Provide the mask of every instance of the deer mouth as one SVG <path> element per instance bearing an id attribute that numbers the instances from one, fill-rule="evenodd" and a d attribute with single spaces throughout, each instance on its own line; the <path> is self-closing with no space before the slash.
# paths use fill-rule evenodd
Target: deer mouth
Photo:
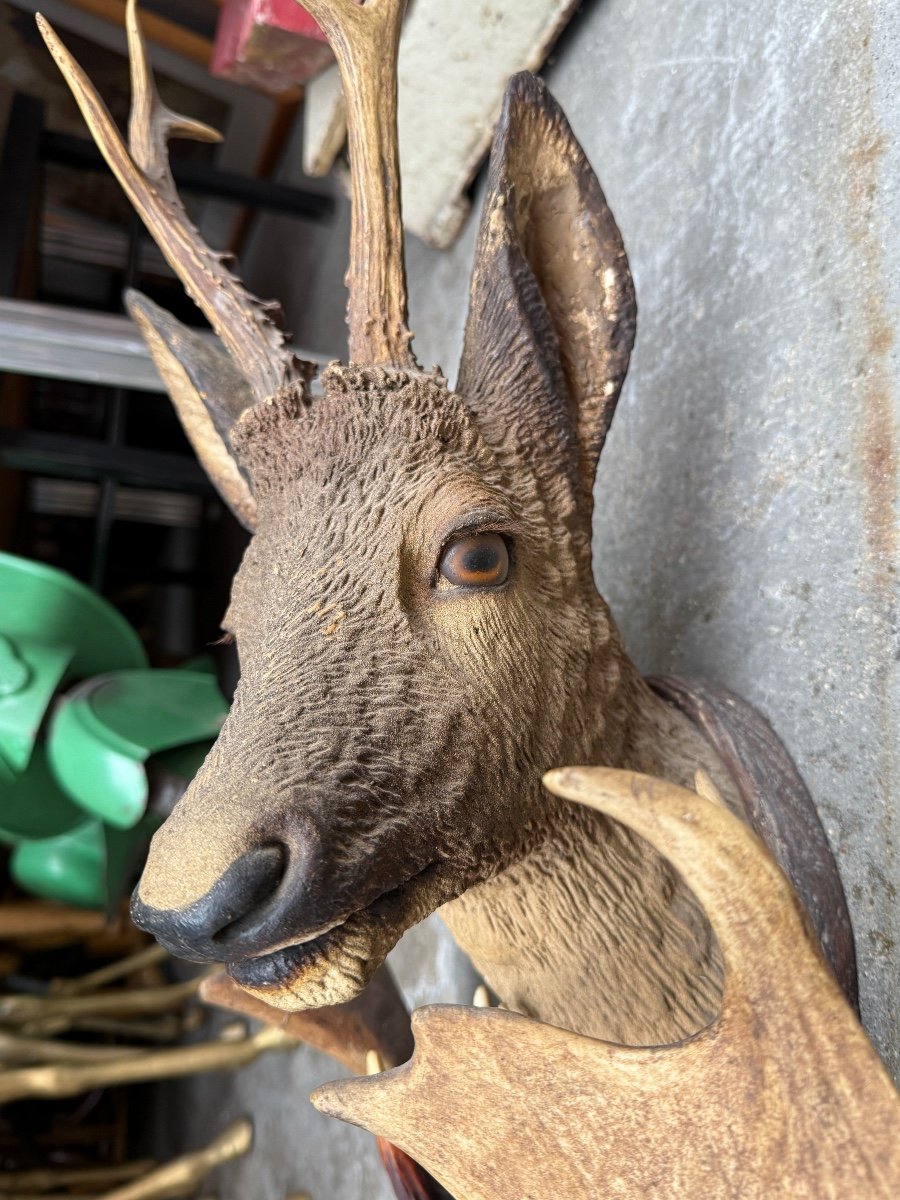
<path id="1" fill-rule="evenodd" d="M 403 933 L 429 913 L 436 906 L 428 901 L 429 883 L 438 874 L 438 862 L 431 862 L 400 885 L 381 894 L 368 905 L 329 925 L 323 931 L 280 946 L 260 955 L 227 964 L 228 974 L 243 987 L 261 994 L 280 1007 L 311 1007 L 342 1002 L 358 992 Z"/>

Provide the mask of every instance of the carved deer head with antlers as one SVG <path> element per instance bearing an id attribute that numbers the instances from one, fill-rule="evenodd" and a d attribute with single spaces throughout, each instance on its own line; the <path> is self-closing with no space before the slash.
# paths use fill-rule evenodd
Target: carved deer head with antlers
<path id="1" fill-rule="evenodd" d="M 456 385 L 415 363 L 407 323 L 396 138 L 396 52 L 405 0 L 305 0 L 336 49 L 348 104 L 353 217 L 348 287 L 349 365 L 329 365 L 313 395 L 309 369 L 287 350 L 272 309 L 249 296 L 192 229 L 173 189 L 164 146 L 170 134 L 210 137 L 210 131 L 163 109 L 155 93 L 132 1 L 127 14 L 134 92 L 129 147 L 125 146 L 93 88 L 45 22 L 41 28 L 111 168 L 228 352 L 217 353 L 141 296 L 129 301 L 199 456 L 226 502 L 253 533 L 224 624 L 237 640 L 242 676 L 226 726 L 198 777 L 154 840 L 134 905 L 136 920 L 182 957 L 222 961 L 245 988 L 286 1009 L 336 1003 L 358 992 L 403 932 L 438 907 L 507 1005 L 583 1032 L 628 1041 L 665 1041 L 705 1025 L 719 1006 L 721 963 L 707 919 L 674 870 L 634 835 L 593 812 L 571 809 L 541 788 L 542 772 L 564 762 L 622 765 L 687 784 L 701 765 L 737 807 L 737 792 L 718 754 L 693 724 L 648 687 L 630 662 L 593 580 L 590 548 L 594 473 L 628 365 L 635 329 L 635 301 L 623 242 L 596 178 L 553 97 L 530 73 L 511 80 L 496 137 L 474 270 L 463 354 Z"/>

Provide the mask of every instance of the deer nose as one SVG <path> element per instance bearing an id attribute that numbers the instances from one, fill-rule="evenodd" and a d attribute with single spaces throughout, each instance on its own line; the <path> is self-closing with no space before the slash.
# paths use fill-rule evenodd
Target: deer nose
<path id="1" fill-rule="evenodd" d="M 174 955 L 192 961 L 221 961 L 251 955 L 271 944 L 273 919 L 277 922 L 280 886 L 285 876 L 289 855 L 287 846 L 281 843 L 271 843 L 253 848 L 236 859 L 204 896 L 182 909 L 159 909 L 144 903 L 140 897 L 140 884 L 133 895 L 131 906 L 132 919 L 138 927 L 150 933 Z"/>

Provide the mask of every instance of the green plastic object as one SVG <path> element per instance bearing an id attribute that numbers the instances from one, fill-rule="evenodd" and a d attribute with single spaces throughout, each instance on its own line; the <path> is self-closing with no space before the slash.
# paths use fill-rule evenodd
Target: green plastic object
<path id="1" fill-rule="evenodd" d="M 106 857 L 104 830 L 101 821 L 88 821 L 75 829 L 52 838 L 23 842 L 14 849 L 10 858 L 10 873 L 15 881 L 28 892 L 58 902 L 86 908 L 103 908 L 108 900 L 105 879 Z"/>
<path id="2" fill-rule="evenodd" d="M 13 845 L 9 871 L 22 888 L 38 896 L 84 907 L 114 907 L 129 884 L 150 837 L 163 817 L 147 810 L 149 786 L 145 762 L 152 756 L 163 774 L 154 776 L 156 787 L 164 787 L 165 775 L 188 781 L 197 770 L 221 726 L 227 707 L 215 683 L 213 660 L 204 655 L 174 670 L 150 671 L 140 640 L 121 615 L 100 597 L 61 571 L 0 552 L 0 841 Z M 88 677 L 61 699 L 45 734 L 43 725 L 62 684 Z"/>
<path id="3" fill-rule="evenodd" d="M 63 677 L 82 678 L 111 670 L 147 667 L 146 655 L 135 631 L 111 604 L 67 574 L 48 566 L 0 552 L 0 788 L 12 782 L 15 775 L 26 770 L 46 708 Z"/>
<path id="4" fill-rule="evenodd" d="M 14 848 L 10 861 L 10 873 L 18 885 L 31 894 L 62 903 L 87 908 L 105 908 L 112 913 L 127 890 L 147 842 L 161 823 L 163 817 L 148 813 L 133 829 L 126 831 L 113 830 L 94 819 L 85 820 L 82 812 L 82 824 L 77 828 L 50 838 L 24 842 Z"/>
<path id="5" fill-rule="evenodd" d="M 0 764 L 0 788 L 3 782 L 12 783 L 18 775 L 28 768 L 34 746 L 48 706 L 74 656 L 74 647 L 53 645 L 22 638 L 14 641 L 0 632 Z M 0 793 L 0 809 L 5 803 L 5 788 Z"/>
<path id="6" fill-rule="evenodd" d="M 217 671 L 216 662 L 212 655 L 207 653 L 202 653 L 182 662 L 177 665 L 175 669 L 209 674 L 215 676 L 217 675 Z"/>
<path id="7" fill-rule="evenodd" d="M 119 669 L 135 669 L 147 666 L 147 658 L 136 632 L 120 613 L 96 593 L 67 574 L 49 566 L 0 552 L 0 631 L 15 642 L 21 638 L 40 641 L 45 644 L 70 645 L 76 649 L 70 667 L 75 678 L 82 678 Z"/>
<path id="8" fill-rule="evenodd" d="M 209 739 L 201 742 L 191 743 L 158 753 L 153 756 L 154 764 L 162 768 L 171 775 L 177 776 L 188 781 L 192 780 L 202 765 L 213 743 Z"/>
<path id="9" fill-rule="evenodd" d="M 119 671 L 82 683 L 68 694 L 55 713 L 48 733 L 48 758 L 59 785 L 85 810 L 117 829 L 130 829 L 142 818 L 147 806 L 148 782 L 144 764 L 151 754 L 198 742 L 208 742 L 217 736 L 228 708 L 212 675 L 176 669 L 164 670 Z"/>
<path id="10" fill-rule="evenodd" d="M 0 787 L 0 841 L 15 845 L 23 840 L 43 839 L 71 830 L 85 822 L 84 810 L 72 802 L 59 786 L 47 763 L 44 748 L 40 743 L 35 748 L 28 769 Z"/>

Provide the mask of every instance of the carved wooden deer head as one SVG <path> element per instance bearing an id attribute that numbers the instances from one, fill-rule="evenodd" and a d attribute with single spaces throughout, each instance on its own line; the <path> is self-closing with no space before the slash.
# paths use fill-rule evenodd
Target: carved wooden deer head
<path id="1" fill-rule="evenodd" d="M 335 46 L 348 99 L 353 219 L 349 275 L 349 365 L 329 365 L 314 396 L 307 368 L 287 351 L 270 309 L 248 295 L 192 230 L 173 190 L 164 152 L 168 135 L 210 133 L 164 110 L 154 94 L 132 0 L 127 14 L 135 94 L 128 149 L 95 92 L 45 22 L 41 29 L 112 169 L 228 351 L 229 362 L 140 296 L 129 301 L 197 451 L 222 495 L 254 535 L 236 580 L 225 626 L 237 638 L 242 672 L 232 711 L 204 767 L 155 840 L 134 904 L 135 919 L 182 957 L 223 961 L 243 987 L 285 1009 L 336 1003 L 356 994 L 404 931 L 438 907 L 506 1003 L 551 1021 L 623 1041 L 668 1040 L 708 1022 L 719 1004 L 721 963 L 708 922 L 671 867 L 627 831 L 586 810 L 573 811 L 541 788 L 542 772 L 566 761 L 628 766 L 686 783 L 701 764 L 737 804 L 722 761 L 687 719 L 652 693 L 631 664 L 593 579 L 590 549 L 593 477 L 627 368 L 636 324 L 632 283 L 620 235 L 593 171 L 553 98 L 530 73 L 511 80 L 496 137 L 475 263 L 463 355 L 456 386 L 415 364 L 407 324 L 396 142 L 396 53 L 404 0 L 305 0 Z"/>

